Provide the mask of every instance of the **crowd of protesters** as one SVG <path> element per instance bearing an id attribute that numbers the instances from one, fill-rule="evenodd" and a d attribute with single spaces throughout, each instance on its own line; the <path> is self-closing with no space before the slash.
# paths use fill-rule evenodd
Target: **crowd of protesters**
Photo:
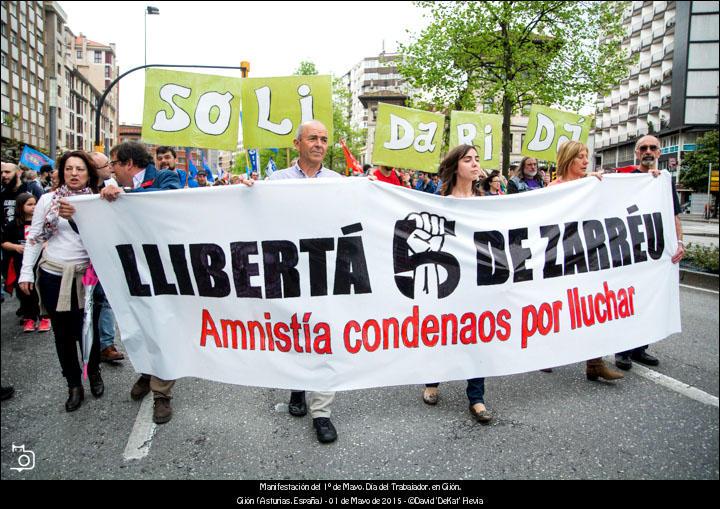
<path id="1" fill-rule="evenodd" d="M 60 368 L 69 392 L 65 407 L 68 412 L 79 409 L 84 398 L 80 357 L 84 360 L 91 393 L 96 398 L 102 397 L 104 390 L 100 362 L 117 362 L 125 358 L 114 345 L 115 322 L 100 281 L 93 287 L 92 313 L 85 312 L 84 278 L 93 273 L 91 261 L 72 218 L 74 210 L 67 197 L 93 193 L 112 203 L 122 194 L 225 185 L 251 185 L 261 177 L 254 171 L 249 176 L 224 174 L 210 183 L 205 169 L 192 176 L 178 167 L 175 151 L 170 147 L 158 147 L 155 161 L 145 146 L 137 142 L 124 142 L 112 148 L 109 155 L 76 151 L 67 152 L 58 159 L 56 167 L 43 166 L 38 173 L 21 170 L 16 164 L 2 163 L 2 238 L 4 287 L 7 292 L 16 294 L 19 302 L 17 313 L 25 333 L 53 331 Z M 511 168 L 507 179 L 499 170 L 487 171 L 481 167 L 478 149 L 471 145 L 461 145 L 450 150 L 435 173 L 366 165 L 363 175 L 371 179 L 431 194 L 471 199 L 529 192 L 591 176 L 602 179 L 602 173 L 588 172 L 588 148 L 580 142 L 567 142 L 559 147 L 556 178 L 551 181 L 551 171 L 539 167 L 536 158 L 526 157 Z M 323 165 L 328 143 L 328 131 L 322 123 L 310 120 L 299 127 L 294 142 L 299 155 L 286 169 L 273 172 L 267 180 L 337 178 L 342 176 Z M 333 442 L 338 434 L 330 420 L 334 392 L 313 392 L 307 404 L 304 390 L 291 391 L 289 409 L 291 415 L 301 417 L 310 409 L 319 442 Z M 132 399 L 140 400 L 152 390 L 154 401 L 153 419 L 157 423 L 168 422 L 172 415 L 170 400 L 175 380 L 164 380 L 142 373 L 130 392 Z M 467 392 L 470 413 L 476 421 L 487 425 L 494 417 L 485 405 L 485 378 L 468 379 Z M 636 154 L 640 163 L 636 171 L 658 176 L 659 141 L 653 136 L 644 136 L 636 142 Z M 624 376 L 607 365 L 600 357 L 586 361 L 587 380 L 618 380 Z M 621 369 L 630 369 L 633 361 L 656 366 L 659 361 L 642 348 L 617 354 L 616 365 Z M 677 235 L 679 247 L 672 259 L 677 264 L 684 254 L 677 195 L 673 187 Z M 429 405 L 438 404 L 439 383 L 428 383 L 422 393 L 422 400 Z M 83 326 L 89 315 L 92 319 L 94 332 L 91 346 L 82 346 Z M 2 387 L 2 400 L 13 396 L 13 387 Z"/>

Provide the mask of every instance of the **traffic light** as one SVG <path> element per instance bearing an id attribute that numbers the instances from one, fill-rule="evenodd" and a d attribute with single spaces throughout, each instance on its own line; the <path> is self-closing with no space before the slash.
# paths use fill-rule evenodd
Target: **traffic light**
<path id="1" fill-rule="evenodd" d="M 713 192 L 718 192 L 719 188 L 719 170 L 711 170 L 710 175 L 710 191 Z"/>

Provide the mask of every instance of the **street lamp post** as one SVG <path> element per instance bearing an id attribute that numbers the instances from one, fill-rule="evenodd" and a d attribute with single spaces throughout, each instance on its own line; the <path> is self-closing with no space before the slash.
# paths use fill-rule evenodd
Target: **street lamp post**
<path id="1" fill-rule="evenodd" d="M 151 6 L 147 6 L 146 9 L 144 18 L 145 22 L 145 59 L 144 63 L 147 64 L 147 15 L 159 15 L 159 8 Z"/>

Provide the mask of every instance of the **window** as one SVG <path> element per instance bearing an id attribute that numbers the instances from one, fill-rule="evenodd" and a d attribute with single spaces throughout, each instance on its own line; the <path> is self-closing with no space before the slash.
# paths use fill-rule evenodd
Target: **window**
<path id="1" fill-rule="evenodd" d="M 693 1 L 692 11 L 693 13 L 710 12 L 717 12 L 720 7 L 720 2 L 716 1 Z"/>
<path id="2" fill-rule="evenodd" d="M 689 124 L 718 124 L 718 117 L 717 113 L 718 109 L 718 99 L 692 99 L 688 98 L 686 102 L 685 122 Z"/>
<path id="3" fill-rule="evenodd" d="M 105 78 L 111 78 L 111 67 L 106 65 L 105 68 Z"/>
<path id="4" fill-rule="evenodd" d="M 83 53 L 82 49 L 77 49 L 76 52 L 76 57 L 79 61 L 80 60 L 83 58 Z"/>
<path id="5" fill-rule="evenodd" d="M 94 63 L 98 64 L 101 63 L 102 63 L 102 52 L 100 51 L 94 51 Z"/>
<path id="6" fill-rule="evenodd" d="M 717 71 L 688 71 L 687 88 L 687 96 L 714 96 L 718 95 L 719 75 Z"/>
<path id="7" fill-rule="evenodd" d="M 2 53 L 1 56 L 1 63 L 2 67 L 7 67 L 7 55 L 4 53 Z"/>
<path id="8" fill-rule="evenodd" d="M 712 69 L 718 67 L 718 61 L 720 57 L 720 45 L 716 42 L 714 43 L 691 43 L 689 48 L 688 69 Z"/>
<path id="9" fill-rule="evenodd" d="M 719 16 L 716 14 L 710 15 L 692 16 L 691 20 L 690 37 L 690 41 L 713 41 L 718 39 L 719 35 Z"/>

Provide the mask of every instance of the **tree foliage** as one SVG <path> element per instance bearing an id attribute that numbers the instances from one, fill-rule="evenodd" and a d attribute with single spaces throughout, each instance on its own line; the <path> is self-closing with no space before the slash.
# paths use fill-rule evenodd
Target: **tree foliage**
<path id="1" fill-rule="evenodd" d="M 710 164 L 716 170 L 720 161 L 718 148 L 719 138 L 719 134 L 717 130 L 714 131 L 708 131 L 698 138 L 696 150 L 685 155 L 682 164 L 682 168 L 680 174 L 680 181 L 686 187 L 698 192 L 706 192 L 708 188 L 708 173 Z"/>
<path id="2" fill-rule="evenodd" d="M 411 84 L 423 92 L 414 104 L 447 113 L 450 109 L 474 111 L 478 104 L 485 104 L 485 110 L 503 114 L 503 162 L 505 170 L 509 165 L 510 141 L 510 117 L 532 103 L 577 109 L 591 101 L 597 93 L 606 93 L 625 76 L 634 59 L 620 49 L 623 35 L 622 13 L 629 2 L 500 1 L 440 2 L 421 1 L 415 3 L 425 10 L 432 22 L 408 44 L 400 46 L 404 58 L 399 70 Z"/>

